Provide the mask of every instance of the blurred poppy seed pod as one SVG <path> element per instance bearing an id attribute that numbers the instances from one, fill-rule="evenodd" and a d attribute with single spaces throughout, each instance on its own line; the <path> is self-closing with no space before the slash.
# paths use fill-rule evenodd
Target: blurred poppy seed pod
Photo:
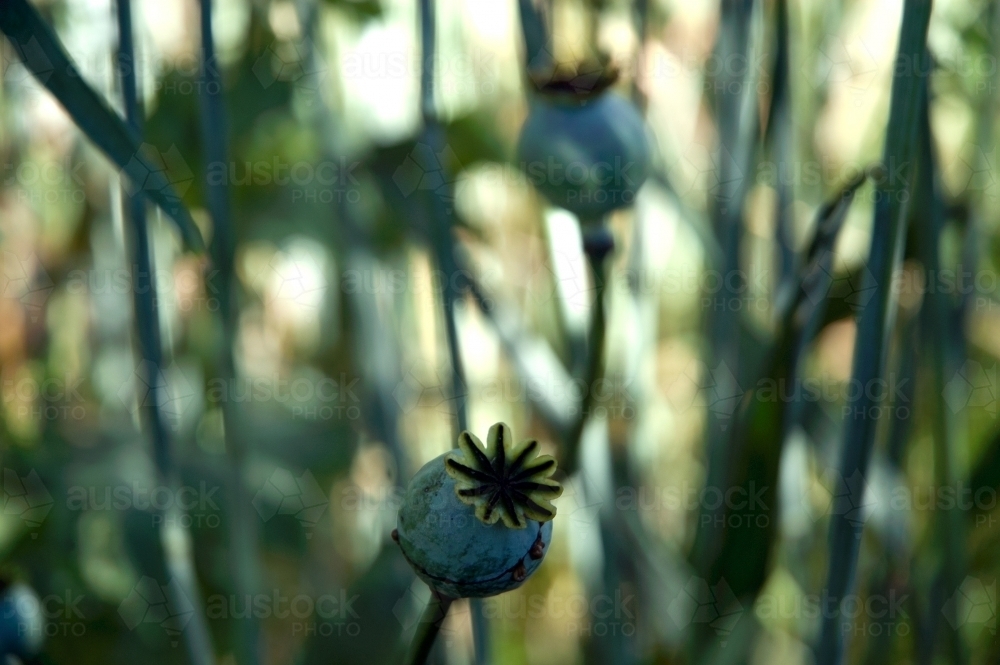
<path id="1" fill-rule="evenodd" d="M 556 468 L 556 461 L 548 455 L 538 455 L 539 444 L 533 440 L 515 444 L 509 426 L 499 422 L 489 430 L 488 449 L 470 432 L 461 432 L 458 449 L 435 458 L 418 471 L 406 490 L 393 536 L 416 573 L 438 593 L 452 598 L 492 596 L 518 587 L 539 567 L 550 543 L 555 508 L 550 502 L 563 492 L 558 483 L 550 479 Z"/>
<path id="2" fill-rule="evenodd" d="M 529 115 L 522 129 L 518 145 L 518 157 L 529 181 L 551 202 L 576 214 L 584 224 L 600 222 L 608 212 L 634 204 L 637 191 L 648 177 L 650 157 L 647 129 L 640 111 L 628 100 L 607 88 L 617 79 L 617 72 L 598 65 L 593 73 L 549 73 L 543 77 L 532 76 L 531 80 L 538 94 L 532 99 Z"/>
<path id="3" fill-rule="evenodd" d="M 40 651 L 45 630 L 40 603 L 37 594 L 28 586 L 18 582 L 4 588 L 0 594 L 0 662 L 5 662 L 6 656 L 13 655 L 25 659 L 33 657 Z"/>

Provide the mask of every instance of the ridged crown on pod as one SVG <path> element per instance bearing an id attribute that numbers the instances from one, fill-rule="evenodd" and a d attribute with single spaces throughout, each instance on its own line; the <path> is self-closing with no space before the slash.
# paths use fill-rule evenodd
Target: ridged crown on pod
<path id="1" fill-rule="evenodd" d="M 497 423 L 489 430 L 487 447 L 473 434 L 467 431 L 461 433 L 458 440 L 458 449 L 445 456 L 445 470 L 455 481 L 455 492 L 460 501 L 475 508 L 476 517 L 485 524 L 494 524 L 500 519 L 507 528 L 524 529 L 528 519 L 545 522 L 555 518 L 556 510 L 551 501 L 562 494 L 561 484 L 550 478 L 558 466 L 552 456 L 539 454 L 541 448 L 535 439 L 515 443 L 510 427 L 503 423 Z"/>

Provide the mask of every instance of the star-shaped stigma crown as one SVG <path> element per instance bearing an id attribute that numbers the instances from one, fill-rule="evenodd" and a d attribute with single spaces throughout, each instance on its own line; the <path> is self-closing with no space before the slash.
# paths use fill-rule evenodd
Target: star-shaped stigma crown
<path id="1" fill-rule="evenodd" d="M 458 449 L 447 454 L 445 460 L 445 470 L 455 481 L 455 491 L 461 502 L 474 506 L 477 518 L 487 524 L 495 524 L 499 519 L 509 528 L 521 529 L 526 527 L 528 518 L 542 523 L 554 518 L 556 510 L 550 501 L 561 495 L 563 487 L 549 477 L 556 471 L 556 460 L 548 455 L 538 455 L 540 445 L 534 440 L 528 440 L 515 445 L 511 430 L 505 423 L 497 423 L 488 432 L 488 450 L 476 436 L 467 431 L 461 433 L 458 440 Z"/>

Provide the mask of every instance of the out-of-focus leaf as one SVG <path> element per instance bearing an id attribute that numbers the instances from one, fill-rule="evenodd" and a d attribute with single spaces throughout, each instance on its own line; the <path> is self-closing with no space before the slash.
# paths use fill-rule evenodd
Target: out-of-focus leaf
<path id="1" fill-rule="evenodd" d="M 543 71 L 550 66 L 552 55 L 550 51 L 548 33 L 543 16 L 532 0 L 518 0 L 519 15 L 525 48 L 526 68 L 529 72 L 534 71 Z"/>
<path id="2" fill-rule="evenodd" d="M 176 224 L 186 245 L 192 249 L 200 251 L 205 247 L 200 233 L 168 179 L 164 162 L 170 162 L 170 155 L 152 154 L 142 146 L 125 123 L 84 80 L 69 58 L 54 32 L 27 0 L 7 0 L 0 12 L 0 30 L 7 36 L 29 70 L 60 102 L 83 133 L 110 157 L 135 188 L 169 214 Z"/>
<path id="3" fill-rule="evenodd" d="M 993 488 L 1000 487 L 1000 431 L 992 437 L 971 473 L 970 486 L 974 492 L 980 488 Z M 976 502 L 975 510 L 970 513 L 970 517 L 981 514 L 982 508 L 977 504 L 981 502 Z"/>
<path id="4" fill-rule="evenodd" d="M 724 580 L 737 599 L 750 601 L 761 589 L 767 577 L 769 560 L 776 533 L 776 486 L 783 439 L 786 431 L 786 411 L 793 402 L 778 396 L 768 396 L 751 390 L 745 393 L 735 416 L 727 443 L 733 463 L 722 492 L 740 487 L 748 504 L 729 500 L 715 510 L 703 506 L 691 562 L 694 569 L 712 585 Z M 816 232 L 796 281 L 802 285 L 793 298 L 787 299 L 779 314 L 780 328 L 765 356 L 759 376 L 776 385 L 793 385 L 802 351 L 821 317 L 828 287 L 833 248 L 856 191 L 865 180 L 860 175 L 819 211 Z"/>
<path id="5" fill-rule="evenodd" d="M 900 261 L 906 233 L 906 202 L 912 194 L 911 165 L 917 157 L 918 127 L 923 106 L 929 59 L 926 42 L 931 6 L 931 0 L 913 0 L 904 4 L 896 62 L 913 62 L 917 67 L 897 67 L 894 73 L 883 160 L 890 174 L 878 183 L 866 286 L 873 289 L 872 295 L 859 316 L 852 374 L 852 384 L 866 387 L 881 379 L 887 353 L 888 337 L 894 323 L 893 274 Z M 853 416 L 846 419 L 839 473 L 842 479 L 865 478 L 876 436 L 878 401 L 868 389 L 849 396 L 847 407 Z M 831 515 L 826 591 L 836 604 L 853 590 L 863 525 L 847 514 Z M 824 614 L 816 655 L 818 665 L 837 665 L 843 661 L 845 632 L 838 612 Z M 864 502 L 865 482 L 850 483 L 847 500 L 857 507 Z"/>
<path id="6" fill-rule="evenodd" d="M 921 263 L 930 275 L 940 274 L 941 268 L 939 251 L 945 218 L 937 155 L 931 128 L 929 91 L 924 85 L 919 126 L 920 152 L 915 190 L 913 222 Z M 935 395 L 946 396 L 948 379 L 956 376 L 965 360 L 965 348 L 961 314 L 951 302 L 951 295 L 938 289 L 932 289 L 924 295 L 921 333 L 928 342 L 923 350 L 929 362 L 932 391 Z M 939 487 L 957 486 L 961 483 L 956 454 L 966 430 L 965 413 L 961 410 L 951 410 L 945 398 L 934 401 L 930 431 L 933 437 L 935 485 Z M 937 534 L 930 556 L 939 563 L 941 580 L 946 588 L 958 588 L 966 575 L 965 524 L 958 506 L 941 506 L 935 513 L 935 530 Z M 968 647 L 960 632 L 947 632 L 946 637 L 952 662 L 960 665 L 968 662 Z M 954 613 L 948 616 L 951 621 L 958 621 Z"/>
<path id="7" fill-rule="evenodd" d="M 377 17 L 382 15 L 382 10 L 381 3 L 377 0 L 324 0 L 325 4 L 338 8 L 355 15 L 355 17 L 362 20 L 370 18 Z"/>
<path id="8" fill-rule="evenodd" d="M 367 572 L 345 591 L 350 610 L 334 618 L 327 630 L 313 632 L 305 646 L 300 662 L 306 665 L 328 665 L 332 663 L 379 663 L 402 662 L 401 654 L 405 652 L 404 640 L 412 632 L 425 602 L 419 595 L 423 582 L 414 583 L 415 578 L 396 544 L 390 541 L 381 551 Z"/>
<path id="9" fill-rule="evenodd" d="M 718 271 L 736 278 L 726 280 L 718 295 L 721 299 L 735 297 L 744 289 L 741 260 L 744 232 L 743 203 L 753 180 L 746 175 L 753 171 L 760 131 L 759 106 L 757 95 L 758 68 L 721 68 L 712 76 L 712 86 L 720 146 L 714 175 L 720 186 L 713 189 L 710 204 L 714 230 L 721 250 Z M 722 4 L 714 53 L 720 62 L 753 61 L 761 45 L 754 28 L 759 24 L 760 11 L 751 0 L 735 0 Z M 741 357 L 743 313 L 728 307 L 710 309 L 707 314 L 707 335 L 712 363 L 737 382 L 749 376 L 747 362 Z M 724 485 L 734 463 L 733 452 L 728 444 L 728 415 L 711 408 L 707 414 L 705 441 L 707 464 L 706 487 L 716 488 Z M 708 531 L 698 534 L 709 541 L 708 549 L 717 548 L 718 532 Z"/>
<path id="10" fill-rule="evenodd" d="M 791 70 L 787 0 L 778 0 L 775 6 L 775 53 L 771 81 L 771 95 L 764 139 L 770 150 L 772 161 L 778 164 L 789 164 L 794 160 L 793 143 L 794 126 L 792 112 L 790 81 Z M 795 193 L 787 178 L 779 177 L 776 186 L 778 194 L 776 240 L 780 253 L 780 277 L 782 281 L 793 274 L 795 254 L 792 244 L 793 222 L 791 214 L 791 204 Z"/>

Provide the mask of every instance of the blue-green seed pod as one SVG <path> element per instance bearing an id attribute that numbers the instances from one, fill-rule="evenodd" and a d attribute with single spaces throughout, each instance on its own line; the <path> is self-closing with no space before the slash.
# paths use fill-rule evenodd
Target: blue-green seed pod
<path id="1" fill-rule="evenodd" d="M 640 111 L 629 101 L 617 93 L 604 89 L 615 79 L 612 74 L 608 81 L 594 83 L 598 87 L 580 90 L 558 79 L 538 86 L 538 93 L 531 101 L 530 113 L 522 129 L 518 146 L 519 160 L 528 180 L 551 202 L 576 214 L 584 224 L 600 221 L 608 212 L 633 204 L 638 190 L 649 174 L 650 153 L 647 129 Z"/>
<path id="2" fill-rule="evenodd" d="M 555 471 L 555 459 L 539 454 L 537 441 L 526 441 L 514 446 L 509 426 L 499 423 L 490 430 L 488 451 L 474 435 L 464 431 L 460 437 L 458 449 L 434 459 L 421 468 L 409 484 L 400 509 L 394 536 L 408 561 L 421 579 L 438 592 L 451 598 L 492 596 L 518 587 L 539 567 L 550 543 L 555 509 L 549 501 L 561 494 L 561 487 L 548 477 Z"/>
<path id="3" fill-rule="evenodd" d="M 7 655 L 17 656 L 23 659 L 32 657 L 38 653 L 42 645 L 45 629 L 41 606 L 37 595 L 28 585 L 15 583 L 6 588 L 0 596 L 0 662 L 4 662 Z"/>

